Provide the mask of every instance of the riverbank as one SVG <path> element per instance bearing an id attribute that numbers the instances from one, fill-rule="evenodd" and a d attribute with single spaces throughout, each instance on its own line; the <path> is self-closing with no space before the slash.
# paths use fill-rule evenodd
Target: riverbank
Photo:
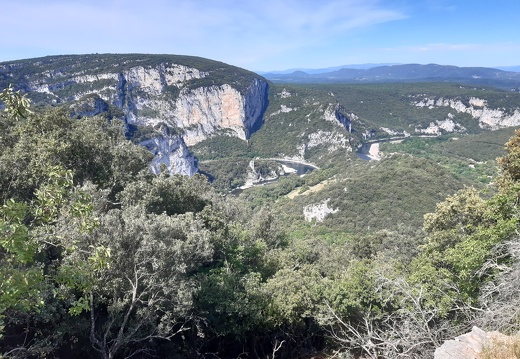
<path id="1" fill-rule="evenodd" d="M 254 171 L 249 173 L 250 178 L 246 182 L 245 184 L 231 191 L 230 193 L 236 195 L 240 194 L 244 190 L 257 186 L 264 185 L 275 182 L 281 177 L 292 175 L 304 176 L 304 175 L 320 168 L 316 166 L 316 165 L 299 160 L 291 160 L 284 158 L 281 159 L 277 158 L 264 158 L 260 159 L 250 160 L 250 171 Z M 273 177 L 263 178 L 256 180 L 252 179 L 256 173 L 254 169 L 254 161 L 275 161 L 282 167 L 282 172 L 278 175 Z"/>

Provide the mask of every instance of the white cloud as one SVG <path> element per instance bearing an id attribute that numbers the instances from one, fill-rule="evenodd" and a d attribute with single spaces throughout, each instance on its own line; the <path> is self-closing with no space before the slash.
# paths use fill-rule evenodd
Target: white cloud
<path id="1" fill-rule="evenodd" d="M 308 0 L 240 0 L 207 0 L 203 1 L 183 0 L 113 0 L 81 1 L 49 0 L 44 2 L 35 0 L 10 0 L 3 4 L 0 19 L 5 28 L 17 29 L 0 40 L 0 46 L 47 49 L 48 53 L 132 52 L 174 53 L 204 56 L 244 66 L 257 66 L 263 60 L 306 48 L 332 42 L 336 37 L 347 36 L 353 30 L 405 18 L 401 11 L 385 6 L 383 1 L 369 0 L 323 0 L 319 2 Z"/>

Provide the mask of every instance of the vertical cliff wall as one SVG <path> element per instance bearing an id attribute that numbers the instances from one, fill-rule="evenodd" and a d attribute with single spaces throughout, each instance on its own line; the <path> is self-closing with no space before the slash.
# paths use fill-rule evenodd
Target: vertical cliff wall
<path id="1" fill-rule="evenodd" d="M 176 127 L 183 129 L 183 138 L 188 145 L 193 145 L 217 133 L 222 133 L 238 137 L 245 141 L 261 123 L 263 113 L 267 105 L 267 83 L 259 79 L 254 79 L 243 93 L 227 84 L 219 86 L 201 87 L 192 90 L 190 89 L 182 90 L 176 101 L 171 120 Z"/>
<path id="2" fill-rule="evenodd" d="M 0 78 L 28 92 L 35 102 L 69 105 L 74 116 L 94 115 L 108 110 L 108 105 L 118 109 L 119 114 L 128 125 L 150 127 L 156 129 L 170 128 L 173 136 L 159 129 L 154 139 L 149 137 L 143 144 L 157 155 L 151 165 L 153 171 L 157 171 L 160 164 L 164 164 L 172 173 L 194 174 L 197 170 L 197 162 L 189 152 L 187 147 L 217 134 L 235 136 L 245 140 L 261 125 L 262 117 L 267 105 L 268 84 L 264 79 L 252 73 L 222 63 L 199 58 L 168 55 L 80 55 L 76 56 L 59 56 L 0 64 Z"/>

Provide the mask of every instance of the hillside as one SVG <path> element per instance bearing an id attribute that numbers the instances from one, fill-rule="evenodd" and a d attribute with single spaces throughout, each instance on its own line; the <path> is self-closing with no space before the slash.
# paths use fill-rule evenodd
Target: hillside
<path id="1" fill-rule="evenodd" d="M 172 172 L 192 175 L 199 170 L 208 177 L 219 190 L 225 191 L 285 174 L 283 166 L 273 160 L 255 163 L 255 171 L 251 171 L 251 158 L 286 159 L 311 163 L 321 168 L 315 176 L 324 181 L 344 177 L 357 182 L 356 177 L 371 178 L 374 184 L 386 183 L 389 192 L 396 192 L 385 178 L 387 162 L 403 168 L 396 176 L 411 184 L 398 197 L 402 203 L 412 203 L 416 207 L 403 216 L 392 209 L 396 202 L 376 195 L 368 201 L 363 193 L 375 191 L 365 188 L 365 183 L 348 187 L 355 189 L 351 199 L 342 201 L 330 182 L 319 194 L 298 198 L 290 202 L 298 203 L 292 213 L 302 213 L 303 208 L 327 200 L 332 192 L 341 213 L 328 216 L 327 222 L 367 202 L 373 203 L 373 209 L 360 211 L 350 223 L 376 221 L 377 225 L 348 225 L 337 222 L 331 226 L 354 232 L 380 229 L 391 223 L 399 223 L 392 218 L 406 218 L 415 226 L 420 222 L 423 214 L 433 209 L 441 193 L 449 194 L 469 183 L 480 185 L 491 182 L 488 177 L 493 170 L 492 159 L 480 160 L 476 154 L 488 152 L 492 142 L 499 148 L 505 141 L 505 135 L 499 141 L 481 141 L 465 136 L 520 125 L 520 94 L 489 87 L 475 87 L 446 83 L 314 84 L 308 85 L 269 84 L 253 73 L 215 61 L 188 56 L 131 54 L 125 55 L 106 54 L 50 57 L 0 64 L 0 73 L 4 84 L 10 82 L 27 93 L 37 107 L 52 104 L 64 107 L 76 118 L 95 115 L 123 119 L 129 137 L 148 148 L 155 156 L 151 164 L 153 171 L 158 172 L 163 164 Z M 430 161 L 429 167 L 420 166 L 407 170 L 405 157 L 396 157 L 377 166 L 361 162 L 355 152 L 373 142 L 392 138 L 409 138 L 401 144 L 380 144 L 382 156 L 403 153 Z M 446 68 L 437 66 L 414 66 L 395 67 L 395 73 L 410 78 L 418 78 L 424 74 L 467 74 L 477 69 Z M 425 202 L 410 200 L 421 190 L 413 179 L 428 176 L 427 172 L 445 171 L 445 183 L 431 184 L 434 194 L 428 197 L 423 190 Z M 283 181 L 284 192 L 310 186 L 307 181 Z M 459 142 L 450 141 L 448 136 L 462 137 Z M 370 69 L 383 74 L 384 66 Z M 376 207 L 381 216 L 371 217 Z M 335 184 L 338 188 L 343 185 L 341 179 Z M 490 71 L 478 69 L 483 76 Z M 430 140 L 419 136 L 436 136 Z"/>
<path id="2" fill-rule="evenodd" d="M 167 358 L 340 358 L 430 358 L 443 341 L 466 332 L 473 325 L 510 334 L 518 331 L 520 249 L 518 244 L 520 163 L 520 93 L 451 83 L 304 84 L 273 84 L 251 73 L 207 59 L 163 55 L 91 55 L 54 57 L 1 63 L 2 81 L 15 84 L 0 91 L 0 100 L 6 110 L 0 113 L 0 277 L 0 356 L 18 358 L 61 357 L 117 359 L 155 356 Z M 380 152 L 371 159 L 358 153 L 375 148 Z"/>
<path id="3" fill-rule="evenodd" d="M 123 120 L 129 134 L 156 155 L 152 164 L 153 171 L 158 172 L 163 164 L 170 172 L 191 175 L 198 171 L 196 159 L 189 153 L 187 145 L 192 145 L 218 133 L 225 133 L 245 140 L 261 123 L 267 102 L 268 82 L 253 73 L 215 61 L 190 56 L 130 54 L 123 55 L 109 54 L 54 56 L 42 58 L 0 63 L 0 86 L 5 88 L 10 84 L 26 93 L 36 106 L 56 105 L 67 108 L 73 117 L 93 116 L 101 114 L 109 119 L 114 118 Z"/>
<path id="4" fill-rule="evenodd" d="M 493 88 L 476 88 L 444 83 L 417 83 L 413 84 L 315 85 L 287 85 L 277 84 L 270 87 L 269 103 L 262 127 L 246 142 L 224 136 L 217 136 L 191 147 L 200 161 L 201 170 L 213 175 L 221 189 L 243 185 L 248 174 L 248 164 L 251 158 L 283 158 L 310 162 L 320 167 L 341 168 L 357 158 L 356 153 L 363 145 L 367 147 L 371 142 L 406 138 L 424 141 L 421 136 L 437 137 L 437 142 L 446 142 L 447 136 L 464 138 L 467 134 L 492 133 L 501 128 L 506 129 L 520 125 L 520 94 Z M 431 158 L 438 163 L 442 163 L 453 170 L 467 172 L 467 160 L 448 160 L 452 165 L 446 165 L 443 154 L 435 158 Z M 488 146 L 480 142 L 475 149 L 475 153 L 488 151 Z M 503 137 L 493 145 L 500 148 L 508 137 Z M 490 170 L 482 171 L 473 180 Z"/>

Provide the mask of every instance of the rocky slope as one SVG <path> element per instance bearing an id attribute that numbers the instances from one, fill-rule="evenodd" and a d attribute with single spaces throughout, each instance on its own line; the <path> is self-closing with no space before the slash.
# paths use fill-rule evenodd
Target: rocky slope
<path id="1" fill-rule="evenodd" d="M 511 112 L 503 108 L 492 108 L 487 104 L 487 100 L 481 98 L 471 97 L 467 104 L 459 99 L 447 98 L 438 98 L 426 97 L 422 99 L 414 102 L 414 106 L 432 109 L 442 107 L 447 107 L 452 109 L 457 113 L 465 113 L 477 120 L 480 128 L 495 130 L 501 128 L 520 126 L 520 109 L 515 109 Z M 432 123 L 430 127 L 443 129 L 447 132 L 464 131 L 464 127 L 452 121 L 453 115 L 450 113 L 445 121 L 437 121 L 437 125 Z"/>
<path id="2" fill-rule="evenodd" d="M 512 341 L 513 338 L 495 331 L 491 332 L 486 332 L 477 327 L 473 327 L 471 332 L 459 336 L 452 340 L 445 341 L 442 346 L 435 350 L 434 359 L 480 359 L 484 357 L 480 354 L 486 349 L 495 346 L 503 346 Z"/>
<path id="3" fill-rule="evenodd" d="M 265 157 L 284 158 L 299 161 L 308 161 L 320 165 L 334 154 L 344 157 L 353 152 L 357 148 L 361 135 L 365 128 L 358 122 L 358 116 L 344 107 L 336 99 L 332 93 L 325 93 L 318 89 L 307 89 L 303 87 L 294 88 L 278 86 L 274 86 L 270 94 L 269 105 L 265 115 L 265 122 L 261 130 L 257 132 L 250 142 L 254 151 Z"/>
<path id="4" fill-rule="evenodd" d="M 156 171 L 161 162 L 173 173 L 194 174 L 197 170 L 196 162 L 187 147 L 217 134 L 235 136 L 245 140 L 260 126 L 267 103 L 268 84 L 264 79 L 252 73 L 219 62 L 193 57 L 166 55 L 106 55 L 55 56 L 0 64 L 0 87 L 10 83 L 28 93 L 29 97 L 37 104 L 63 104 L 71 108 L 71 112 L 75 117 L 90 116 L 108 112 L 123 119 L 128 126 L 154 128 L 156 134 L 142 143 L 156 154 L 152 168 Z"/>

